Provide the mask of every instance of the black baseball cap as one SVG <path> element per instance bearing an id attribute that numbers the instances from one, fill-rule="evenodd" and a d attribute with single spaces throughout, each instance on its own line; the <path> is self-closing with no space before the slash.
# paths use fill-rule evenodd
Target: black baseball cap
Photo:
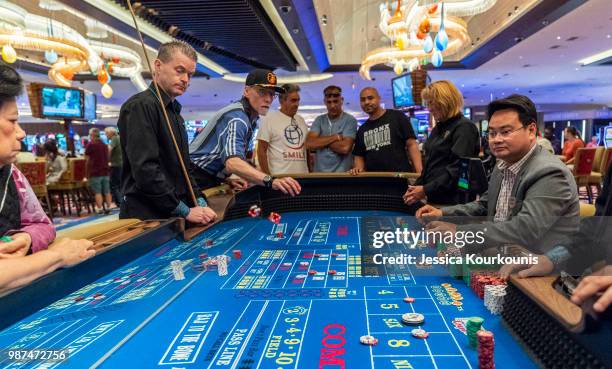
<path id="1" fill-rule="evenodd" d="M 264 69 L 254 69 L 247 75 L 245 86 L 257 86 L 274 89 L 277 93 L 283 93 L 284 89 L 277 85 L 277 77 L 272 71 Z"/>

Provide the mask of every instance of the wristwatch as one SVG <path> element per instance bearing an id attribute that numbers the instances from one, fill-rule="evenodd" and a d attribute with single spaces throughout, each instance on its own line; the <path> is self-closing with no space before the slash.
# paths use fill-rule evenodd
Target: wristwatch
<path id="1" fill-rule="evenodd" d="M 267 174 L 263 179 L 263 184 L 265 188 L 272 188 L 273 180 L 276 178 Z"/>

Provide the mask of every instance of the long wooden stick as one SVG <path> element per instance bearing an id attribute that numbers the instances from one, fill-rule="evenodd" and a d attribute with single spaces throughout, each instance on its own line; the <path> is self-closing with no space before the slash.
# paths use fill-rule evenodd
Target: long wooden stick
<path id="1" fill-rule="evenodd" d="M 159 87 L 155 79 L 152 66 L 149 59 L 142 34 L 140 32 L 136 16 L 131 4 L 131 0 L 127 0 L 127 4 L 134 22 L 135 27 L 139 37 L 148 68 L 152 76 L 153 85 L 162 109 L 166 124 L 170 134 L 177 156 L 183 175 L 188 187 L 194 206 L 198 206 L 197 199 L 192 187 L 191 180 L 182 157 L 181 152 L 179 148 L 165 107 L 163 101 Z"/>

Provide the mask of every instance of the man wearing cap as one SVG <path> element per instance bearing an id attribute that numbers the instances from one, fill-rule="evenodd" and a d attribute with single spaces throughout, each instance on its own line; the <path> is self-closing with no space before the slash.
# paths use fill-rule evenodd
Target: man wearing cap
<path id="1" fill-rule="evenodd" d="M 204 189 L 217 186 L 234 174 L 250 182 L 294 196 L 300 193 L 301 189 L 300 184 L 291 177 L 276 178 L 258 170 L 246 161 L 246 157 L 259 116 L 267 113 L 276 95 L 284 90 L 277 85 L 277 78 L 273 72 L 262 69 L 255 69 L 248 74 L 241 100 L 231 104 L 218 111 L 191 143 L 189 150 L 195 178 L 199 186 Z M 243 183 L 237 182 L 237 187 L 244 187 Z"/>

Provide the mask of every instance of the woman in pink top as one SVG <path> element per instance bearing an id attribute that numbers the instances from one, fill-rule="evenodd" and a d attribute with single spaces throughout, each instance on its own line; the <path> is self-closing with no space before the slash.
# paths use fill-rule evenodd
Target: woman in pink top
<path id="1" fill-rule="evenodd" d="M 18 287 L 58 268 L 75 264 L 92 256 L 95 252 L 91 250 L 92 242 L 85 240 L 75 241 L 66 239 L 49 246 L 56 236 L 54 226 L 44 212 L 26 178 L 13 164 L 21 147 L 20 142 L 25 137 L 25 133 L 18 124 L 18 113 L 16 98 L 21 92 L 23 88 L 21 77 L 10 67 L 0 64 L 0 237 L 0 292 Z"/>

